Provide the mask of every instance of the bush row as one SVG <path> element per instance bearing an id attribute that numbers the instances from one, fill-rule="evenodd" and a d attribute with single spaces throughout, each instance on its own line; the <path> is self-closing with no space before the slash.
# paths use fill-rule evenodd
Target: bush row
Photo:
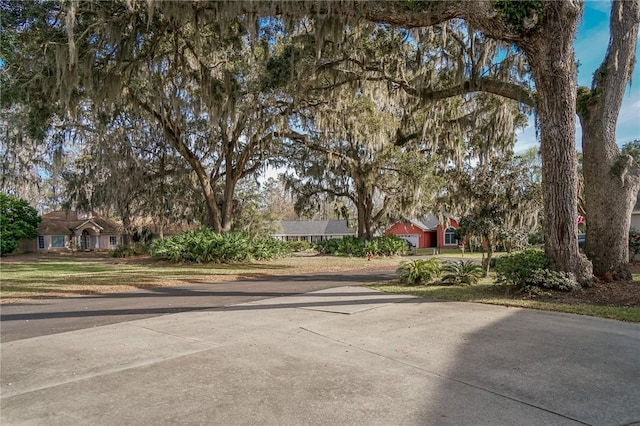
<path id="1" fill-rule="evenodd" d="M 342 239 L 336 239 L 326 240 L 315 244 L 315 248 L 320 254 L 344 256 L 365 257 L 370 253 L 374 256 L 393 256 L 402 254 L 406 252 L 407 246 L 406 242 L 402 239 L 394 235 L 386 236 L 376 237 L 370 241 L 366 241 L 356 237 L 346 237 Z"/>
<path id="2" fill-rule="evenodd" d="M 146 255 L 149 251 L 149 247 L 147 244 L 140 242 L 136 242 L 128 245 L 119 245 L 116 249 L 109 252 L 109 257 L 120 258 L 124 258 L 132 256 L 141 255 Z"/>
<path id="3" fill-rule="evenodd" d="M 203 263 L 231 263 L 248 262 L 254 260 L 265 260 L 283 257 L 291 253 L 291 248 L 288 243 L 269 237 L 252 237 L 246 233 L 240 232 L 216 233 L 209 229 L 204 228 L 194 231 L 189 231 L 169 237 L 163 240 L 154 242 L 151 252 L 153 256 L 177 262 L 184 261 Z"/>
<path id="4" fill-rule="evenodd" d="M 476 284 L 484 272 L 481 266 L 471 261 L 447 261 L 442 263 L 437 259 L 420 259 L 401 263 L 397 271 L 399 275 L 401 283 L 408 285 L 414 285 L 436 283 L 447 285 L 467 285 Z"/>
<path id="5" fill-rule="evenodd" d="M 496 283 L 515 287 L 516 291 L 536 294 L 540 294 L 547 290 L 571 291 L 579 289 L 580 285 L 572 274 L 560 272 L 549 269 L 550 264 L 542 250 L 529 249 L 521 252 L 510 254 L 496 259 Z M 481 266 L 471 261 L 449 261 L 442 263 L 436 259 L 420 259 L 409 262 L 402 262 L 397 270 L 401 283 L 408 285 L 431 284 L 444 284 L 463 285 L 476 284 L 483 273 Z"/>
<path id="6" fill-rule="evenodd" d="M 539 293 L 546 289 L 565 291 L 570 291 L 578 289 L 581 287 L 572 274 L 565 273 L 549 269 L 550 263 L 543 251 L 534 249 L 528 249 L 521 252 L 510 254 L 497 259 L 495 268 L 497 277 L 496 283 L 515 286 L 518 291 L 532 293 Z"/>

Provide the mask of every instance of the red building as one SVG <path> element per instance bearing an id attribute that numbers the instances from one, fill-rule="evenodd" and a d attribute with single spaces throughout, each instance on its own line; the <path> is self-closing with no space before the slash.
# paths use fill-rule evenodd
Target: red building
<path id="1" fill-rule="evenodd" d="M 436 215 L 432 214 L 420 219 L 405 220 L 397 222 L 385 231 L 385 235 L 393 234 L 405 240 L 410 244 L 412 248 L 453 248 L 458 247 L 459 241 L 456 239 L 455 232 L 459 227 L 458 222 L 452 218 L 448 218 L 446 224 L 440 223 Z"/>

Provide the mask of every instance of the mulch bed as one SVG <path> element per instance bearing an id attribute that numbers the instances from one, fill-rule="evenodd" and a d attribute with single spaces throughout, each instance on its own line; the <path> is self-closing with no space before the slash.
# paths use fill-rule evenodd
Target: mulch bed
<path id="1" fill-rule="evenodd" d="M 587 304 L 613 306 L 633 306 L 640 307 L 640 282 L 636 281 L 615 281 L 607 282 L 596 280 L 595 286 L 568 293 L 556 291 L 551 292 L 549 296 L 531 296 L 532 299 L 551 301 L 559 303 L 576 304 Z M 630 265 L 631 272 L 634 274 L 640 274 L 640 262 L 635 262 Z"/>

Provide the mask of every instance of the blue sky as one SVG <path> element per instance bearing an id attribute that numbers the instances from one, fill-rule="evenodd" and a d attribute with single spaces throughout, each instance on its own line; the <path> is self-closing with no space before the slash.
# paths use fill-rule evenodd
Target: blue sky
<path id="1" fill-rule="evenodd" d="M 609 39 L 609 19 L 611 4 L 609 0 L 587 0 L 582 20 L 579 24 L 576 40 L 574 45 L 577 59 L 580 64 L 578 71 L 578 85 L 590 87 L 593 73 L 603 61 Z M 616 138 L 619 146 L 634 139 L 640 139 L 640 64 L 636 63 L 632 79 L 632 86 L 627 86 L 616 129 Z M 515 147 L 516 152 L 539 146 L 533 125 L 533 119 L 530 119 L 528 128 L 518 134 L 518 141 Z M 581 131 L 579 122 L 576 117 L 576 146 L 581 151 Z M 640 59 L 640 49 L 637 49 L 636 58 Z"/>

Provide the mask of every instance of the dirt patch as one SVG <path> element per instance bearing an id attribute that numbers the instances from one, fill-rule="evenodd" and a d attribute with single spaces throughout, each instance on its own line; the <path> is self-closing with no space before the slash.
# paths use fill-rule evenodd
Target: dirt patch
<path id="1" fill-rule="evenodd" d="M 586 304 L 612 306 L 640 306 L 640 282 L 628 281 L 618 281 L 606 283 L 596 283 L 593 287 L 583 289 L 569 293 L 557 292 L 553 292 L 553 296 L 549 298 L 556 302 L 572 304 Z"/>
<path id="2" fill-rule="evenodd" d="M 595 285 L 591 287 L 567 293 L 568 292 L 552 291 L 549 295 L 535 296 L 531 296 L 526 298 L 546 301 L 550 301 L 558 303 L 577 304 L 586 304 L 606 306 L 614 306 L 635 307 L 640 306 L 640 281 L 618 281 L 606 282 L 596 280 Z M 635 262 L 629 265 L 633 274 L 640 274 L 640 262 Z"/>

